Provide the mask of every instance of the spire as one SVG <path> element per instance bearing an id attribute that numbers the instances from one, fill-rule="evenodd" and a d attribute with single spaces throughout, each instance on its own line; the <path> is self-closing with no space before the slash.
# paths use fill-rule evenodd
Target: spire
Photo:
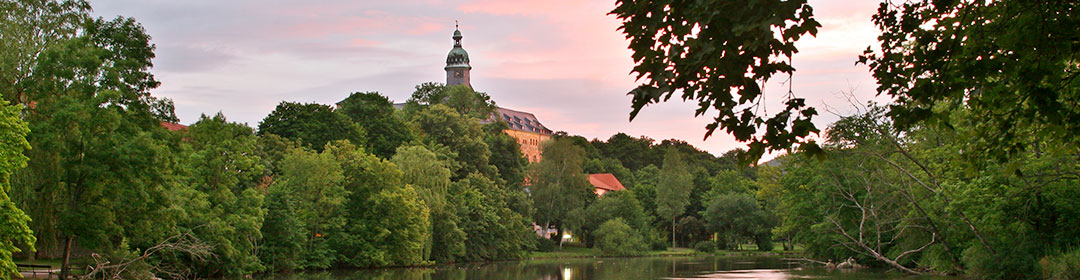
<path id="1" fill-rule="evenodd" d="M 452 37 L 454 41 L 454 45 L 447 56 L 446 65 L 444 68 L 447 72 L 447 85 L 456 85 L 463 84 L 471 87 L 469 80 L 471 67 L 468 54 L 462 47 L 461 41 L 462 37 L 460 30 L 459 24 L 455 19 L 455 30 Z"/>
<path id="2" fill-rule="evenodd" d="M 460 31 L 459 28 L 458 22 L 459 21 L 455 20 L 455 31 L 453 34 L 454 43 L 454 47 L 459 48 L 461 47 L 461 40 L 462 36 Z"/>

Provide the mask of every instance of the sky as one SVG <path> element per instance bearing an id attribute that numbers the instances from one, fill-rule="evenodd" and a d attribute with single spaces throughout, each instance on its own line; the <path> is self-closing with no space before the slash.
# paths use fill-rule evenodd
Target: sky
<path id="1" fill-rule="evenodd" d="M 475 90 L 488 93 L 499 106 L 533 113 L 550 129 L 603 140 L 619 132 L 658 140 L 677 138 L 716 155 L 746 146 L 720 130 L 704 140 L 705 128 L 714 115 L 693 117 L 697 104 L 674 97 L 669 102 L 647 106 L 631 123 L 629 119 L 631 97 L 625 94 L 638 85 L 630 71 L 634 65 L 625 36 L 617 30 L 621 21 L 607 13 L 615 7 L 614 1 L 551 0 L 543 1 L 474 0 L 458 1 L 422 0 L 371 1 L 341 0 L 301 1 L 267 0 L 91 0 L 95 15 L 109 19 L 119 16 L 132 17 L 145 27 L 157 49 L 152 72 L 162 84 L 151 95 L 173 99 L 181 124 L 192 124 L 203 114 L 223 113 L 227 119 L 254 127 L 282 101 L 333 104 L 354 92 L 376 91 L 398 103 L 407 100 L 416 85 L 425 82 L 445 82 L 445 59 L 454 42 L 451 38 L 457 20 L 472 64 L 471 83 Z M 858 54 L 876 42 L 877 31 L 870 22 L 878 1 L 809 0 L 822 26 L 816 37 L 806 37 L 795 44 L 801 51 L 792 58 L 796 71 L 789 85 L 780 77 L 766 84 L 766 111 L 779 111 L 788 87 L 821 112 L 814 122 L 822 129 L 841 116 L 855 111 L 841 92 L 849 92 L 862 102 L 882 99 L 874 94 L 876 85 L 865 65 L 855 65 Z"/>

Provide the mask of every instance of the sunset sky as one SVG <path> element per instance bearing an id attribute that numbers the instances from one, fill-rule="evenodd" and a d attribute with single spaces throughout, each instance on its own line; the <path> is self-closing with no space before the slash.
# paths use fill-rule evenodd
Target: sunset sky
<path id="1" fill-rule="evenodd" d="M 200 115 L 221 112 L 230 120 L 256 126 L 280 101 L 334 103 L 357 91 L 378 91 L 397 103 L 407 100 L 415 85 L 425 82 L 445 82 L 445 58 L 451 47 L 455 20 L 460 21 L 464 47 L 471 57 L 473 88 L 489 94 L 502 107 L 532 112 L 550 129 L 603 140 L 618 132 L 659 139 L 679 138 L 716 155 L 745 145 L 720 132 L 703 141 L 705 127 L 712 115 L 694 118 L 695 103 L 684 103 L 673 97 L 671 102 L 647 107 L 634 121 L 629 123 L 630 97 L 624 94 L 637 85 L 629 72 L 633 65 L 624 35 L 616 30 L 621 22 L 606 13 L 615 7 L 613 1 L 548 0 L 531 2 L 487 0 L 465 1 L 412 0 L 380 1 L 332 0 L 320 1 L 241 0 L 231 1 L 187 0 L 91 0 L 95 15 L 111 19 L 121 14 L 142 23 L 158 48 L 153 72 L 163 85 L 151 93 L 174 100 L 182 124 L 194 123 Z M 878 2 L 810 0 L 822 27 L 817 35 L 796 43 L 801 51 L 792 59 L 797 70 L 791 85 L 795 93 L 823 112 L 816 122 L 821 129 L 839 117 L 820 109 L 827 105 L 842 115 L 853 111 L 841 92 L 851 91 L 862 101 L 875 99 L 874 82 L 866 66 L 853 64 L 864 48 L 874 44 L 877 33 L 869 21 Z M 769 112 L 777 110 L 788 85 L 781 83 L 784 77 L 766 85 Z"/>

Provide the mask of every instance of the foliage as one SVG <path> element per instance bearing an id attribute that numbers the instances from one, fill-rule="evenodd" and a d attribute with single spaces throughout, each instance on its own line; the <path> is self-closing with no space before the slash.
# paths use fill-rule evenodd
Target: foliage
<path id="1" fill-rule="evenodd" d="M 1042 277 L 1045 279 L 1076 279 L 1080 278 L 1080 250 L 1074 249 L 1059 255 L 1044 257 L 1040 262 L 1042 270 Z"/>
<path id="2" fill-rule="evenodd" d="M 642 240 L 638 232 L 625 223 L 620 217 L 607 221 L 600 225 L 593 233 L 594 238 L 596 241 L 596 247 L 606 254 L 617 256 L 630 256 L 639 254 L 647 249 L 645 242 Z"/>
<path id="3" fill-rule="evenodd" d="M 715 252 L 716 248 L 716 246 L 715 242 L 708 240 L 698 242 L 693 246 L 694 250 L 695 250 L 699 252 L 711 254 L 711 253 Z"/>
<path id="4" fill-rule="evenodd" d="M 474 91 L 471 87 L 464 85 L 446 86 L 442 84 L 428 82 L 417 86 L 414 92 L 408 102 L 411 106 L 420 105 L 432 105 L 441 104 L 456 111 L 461 115 L 483 120 L 489 119 L 495 111 L 497 107 L 494 102 L 486 93 Z"/>
<path id="5" fill-rule="evenodd" d="M 345 215 L 348 192 L 343 185 L 345 179 L 341 165 L 335 158 L 331 151 L 316 153 L 299 149 L 293 149 L 286 155 L 281 168 L 282 172 L 271 188 L 282 188 L 286 200 L 293 200 L 293 213 L 284 214 L 295 216 L 301 226 L 303 237 L 303 241 L 298 268 L 328 268 L 337 260 L 331 241 L 337 234 L 341 234 L 347 220 Z M 266 226 L 276 226 L 264 223 L 264 233 Z"/>
<path id="6" fill-rule="evenodd" d="M 243 124 L 230 122 L 220 113 L 211 118 L 204 115 L 198 121 L 183 132 L 184 140 L 181 145 L 187 150 L 183 162 L 186 181 L 176 194 L 176 205 L 185 212 L 177 222 L 180 227 L 195 232 L 194 236 L 212 246 L 216 261 L 212 263 L 192 263 L 202 275 L 247 275 L 264 270 L 257 255 L 259 241 L 262 237 L 260 230 L 266 211 L 262 206 L 264 197 L 260 190 L 256 189 L 267 174 L 261 157 L 257 156 L 257 143 L 253 129 Z"/>
<path id="7" fill-rule="evenodd" d="M 421 265 L 426 264 L 423 253 L 424 241 L 428 239 L 430 232 L 429 210 L 413 186 L 404 183 L 402 171 L 393 163 L 368 153 L 347 141 L 334 141 L 327 146 L 326 152 L 332 154 L 341 167 L 344 178 L 344 190 L 348 193 L 344 211 L 345 223 L 341 233 L 330 237 L 339 262 L 356 267 Z"/>
<path id="8" fill-rule="evenodd" d="M 411 125 L 404 120 L 402 115 L 395 109 L 393 104 L 385 97 L 376 92 L 357 92 L 337 103 L 337 111 L 344 115 L 363 128 L 366 133 L 365 141 L 372 153 L 382 158 L 388 158 L 392 156 L 396 148 L 415 139 L 415 132 Z"/>
<path id="9" fill-rule="evenodd" d="M 454 212 L 453 205 L 448 204 L 447 197 L 451 183 L 451 161 L 440 157 L 435 153 L 420 145 L 400 146 L 391 160 L 403 171 L 403 182 L 413 186 L 421 199 L 430 210 L 429 220 L 430 234 L 424 241 L 424 248 L 421 256 L 426 260 L 433 260 L 441 262 L 448 262 L 464 254 L 465 232 L 458 227 L 459 220 Z"/>
<path id="10" fill-rule="evenodd" d="M 995 113 L 967 115 L 971 121 L 970 136 L 979 139 L 975 148 L 999 160 L 1019 155 L 1029 147 L 1028 135 L 1061 140 L 1076 146 L 1080 130 L 1080 109 L 1075 104 L 1080 97 L 1080 79 L 1076 79 L 1080 69 L 1077 65 L 1077 49 L 1080 45 L 1074 30 L 1080 27 L 1080 5 L 1074 1 L 940 1 L 920 0 L 897 5 L 882 2 L 872 22 L 881 30 L 879 49 L 868 48 L 859 61 L 869 65 L 878 83 L 878 92 L 894 98 L 896 102 L 890 105 L 888 114 L 900 128 L 912 128 L 924 123 L 945 128 L 953 127 L 956 123 L 951 115 L 963 110 Z"/>
<path id="11" fill-rule="evenodd" d="M 710 231 L 718 233 L 722 237 L 721 242 L 725 243 L 723 248 L 730 248 L 742 241 L 754 238 L 760 233 L 769 231 L 773 227 L 766 222 L 764 212 L 757 204 L 753 197 L 747 194 L 737 193 L 718 195 L 711 200 L 704 216 L 705 220 Z"/>
<path id="12" fill-rule="evenodd" d="M 491 154 L 488 162 L 498 170 L 498 176 L 500 183 L 516 190 L 520 190 L 521 184 L 524 180 L 529 161 L 521 154 L 520 145 L 517 140 L 502 131 L 508 129 L 508 125 L 504 122 L 493 122 L 482 126 L 485 132 L 485 136 L 484 140 L 488 147 Z"/>
<path id="13" fill-rule="evenodd" d="M 528 221 L 524 216 L 510 210 L 505 202 L 506 190 L 494 185 L 493 181 L 481 175 L 474 173 L 452 185 L 450 197 L 456 211 L 456 215 L 461 218 L 461 229 L 466 233 L 465 248 L 465 254 L 460 260 L 467 261 L 482 261 L 517 259 L 523 257 L 525 253 L 524 249 L 531 247 L 531 236 L 536 235 L 528 227 Z"/>
<path id="14" fill-rule="evenodd" d="M 262 244 L 258 256 L 269 271 L 290 271 L 300 268 L 302 264 L 301 253 L 304 245 L 305 235 L 302 222 L 297 215 L 297 202 L 283 185 L 275 184 L 269 186 L 265 207 L 268 211 L 260 231 L 263 237 Z"/>
<path id="15" fill-rule="evenodd" d="M 489 162 L 491 152 L 487 144 L 484 140 L 484 132 L 478 120 L 461 114 L 446 106 L 440 104 L 422 108 L 412 119 L 420 129 L 422 138 L 430 145 L 438 144 L 446 147 L 452 154 L 453 160 L 461 163 L 460 168 L 454 171 L 454 179 L 463 178 L 469 174 L 476 172 L 489 176 L 494 176 L 497 171 Z"/>
<path id="16" fill-rule="evenodd" d="M 174 153 L 176 140 L 159 127 L 159 122 L 175 120 L 171 102 L 150 96 L 149 91 L 159 84 L 148 71 L 152 64 L 153 46 L 143 28 L 131 19 L 122 17 L 107 21 L 102 19 L 71 22 L 62 21 L 89 18 L 82 4 L 36 3 L 40 18 L 31 18 L 19 24 L 31 24 L 43 20 L 73 28 L 65 31 L 42 31 L 39 48 L 33 54 L 15 54 L 35 56 L 30 66 L 3 66 L 24 71 L 15 94 L 28 109 L 22 116 L 33 132 L 26 139 L 35 149 L 25 152 L 30 159 L 28 168 L 13 175 L 12 184 L 20 187 L 11 196 L 32 217 L 31 228 L 37 229 L 37 249 L 53 252 L 60 250 L 69 255 L 66 244 L 77 243 L 90 250 L 113 251 L 122 240 L 128 242 L 132 251 L 148 247 L 176 231 L 174 220 L 166 212 L 169 204 L 166 190 L 176 182 L 172 172 L 176 165 Z M 63 262 L 61 274 L 66 276 L 69 270 L 68 262 Z"/>
<path id="17" fill-rule="evenodd" d="M 28 158 L 21 153 L 30 147 L 25 137 L 30 131 L 26 123 L 19 118 L 19 108 L 8 104 L 6 100 L 0 99 L 0 275 L 9 275 L 19 273 L 12 259 L 12 255 L 22 251 L 17 245 L 24 245 L 33 252 L 36 239 L 33 232 L 29 226 L 30 217 L 15 205 L 8 194 L 11 190 L 11 174 L 25 166 Z"/>
<path id="18" fill-rule="evenodd" d="M 788 149 L 799 142 L 806 151 L 818 151 L 815 143 L 806 139 L 810 132 L 818 132 L 810 118 L 818 113 L 811 107 L 806 107 L 803 99 L 793 97 L 790 91 L 785 98 L 785 109 L 772 116 L 763 116 L 756 113 L 763 99 L 762 85 L 776 74 L 792 74 L 795 70 L 789 62 L 797 50 L 794 43 L 804 35 L 815 35 L 820 24 L 814 19 L 812 9 L 805 0 L 756 0 L 748 2 L 712 1 L 683 2 L 667 0 L 646 2 L 634 1 L 618 1 L 612 13 L 623 22 L 620 29 L 630 41 L 633 59 L 637 64 L 632 71 L 646 81 L 630 92 L 633 96 L 631 120 L 648 104 L 666 101 L 676 92 L 682 92 L 682 100 L 696 100 L 700 106 L 694 114 L 701 117 L 711 109 L 718 111 L 714 121 L 707 126 L 706 138 L 719 128 L 734 135 L 737 141 L 750 141 L 745 162 L 755 162 L 766 150 L 773 151 Z M 758 131 L 763 125 L 765 134 L 759 136 Z"/>
<path id="19" fill-rule="evenodd" d="M 660 183 L 657 185 L 656 210 L 659 217 L 671 218 L 672 247 L 676 247 L 676 229 L 675 225 L 677 217 L 681 215 L 685 211 L 692 186 L 692 178 L 686 165 L 678 151 L 673 149 L 669 149 L 664 159 L 664 165 L 661 171 Z"/>
<path id="20" fill-rule="evenodd" d="M 573 229 L 581 225 L 583 216 L 573 214 L 584 211 L 585 203 L 588 198 L 595 195 L 583 172 L 582 166 L 584 151 L 567 139 L 552 139 L 543 146 L 543 160 L 531 167 L 530 180 L 533 184 L 529 186 L 536 212 L 533 220 L 546 229 L 550 225 L 555 225 L 561 237 L 562 229 Z"/>
<path id="21" fill-rule="evenodd" d="M 344 115 L 336 112 L 331 106 L 313 103 L 303 104 L 292 102 L 280 102 L 275 109 L 259 123 L 258 130 L 259 136 L 273 134 L 300 142 L 305 147 L 321 151 L 328 142 L 335 140 L 347 140 L 357 145 L 364 145 L 367 136 L 364 129 Z"/>
<path id="22" fill-rule="evenodd" d="M 599 228 L 602 223 L 615 218 L 622 218 L 625 223 L 636 229 L 645 228 L 649 226 L 649 220 L 640 204 L 631 192 L 625 191 L 617 191 L 607 193 L 600 197 L 586 208 L 585 212 L 590 214 L 585 216 L 585 221 L 580 230 L 577 232 L 586 244 L 592 244 L 592 231 Z"/>

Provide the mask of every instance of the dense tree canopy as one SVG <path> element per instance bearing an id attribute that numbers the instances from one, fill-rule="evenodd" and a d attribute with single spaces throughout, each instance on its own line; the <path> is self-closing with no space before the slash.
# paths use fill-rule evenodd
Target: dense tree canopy
<path id="1" fill-rule="evenodd" d="M 271 113 L 260 122 L 258 129 L 258 135 L 273 134 L 300 142 L 305 147 L 321 151 L 328 142 L 336 140 L 347 140 L 357 145 L 365 145 L 366 131 L 358 124 L 352 121 L 346 116 L 336 112 L 331 106 L 313 103 L 303 104 L 292 102 L 281 102 Z"/>
<path id="2" fill-rule="evenodd" d="M 365 140 L 372 153 L 383 158 L 388 158 L 392 156 L 396 148 L 415 139 L 415 132 L 411 125 L 404 120 L 402 114 L 397 111 L 389 100 L 377 92 L 357 92 L 337 103 L 337 111 L 348 117 L 364 129 L 367 134 Z"/>

